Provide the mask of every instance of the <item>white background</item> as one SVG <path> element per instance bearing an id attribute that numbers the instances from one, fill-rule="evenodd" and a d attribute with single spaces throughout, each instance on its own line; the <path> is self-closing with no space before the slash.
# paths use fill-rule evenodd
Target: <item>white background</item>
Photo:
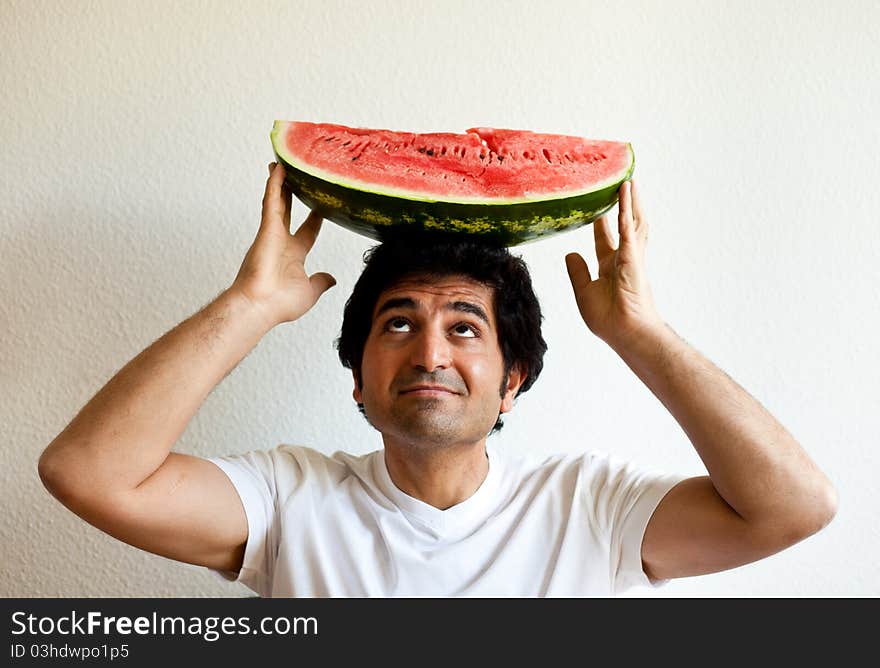
<path id="1" fill-rule="evenodd" d="M 659 310 L 677 332 L 745 387 L 791 431 L 838 487 L 839 515 L 824 531 L 778 555 L 725 573 L 675 580 L 661 590 L 632 590 L 632 596 L 872 596 L 880 593 L 880 525 L 873 479 L 878 468 L 878 205 L 880 5 L 873 2 L 445 2 L 60 2 L 0 1 L 0 429 L 0 596 L 234 596 L 251 594 L 239 585 L 221 583 L 204 569 L 160 558 L 118 542 L 69 513 L 42 488 L 35 469 L 39 454 L 107 380 L 133 356 L 229 286 L 257 230 L 274 119 L 303 120 L 412 131 L 461 131 L 474 126 L 519 128 L 632 142 L 651 233 L 647 272 Z M 528 262 L 545 315 L 546 366 L 536 386 L 520 398 L 495 444 L 511 451 L 537 453 L 599 449 L 656 469 L 702 475 L 703 465 L 674 419 L 610 349 L 588 332 L 575 307 L 563 260 L 566 251 L 581 251 L 595 272 L 592 227 L 514 249 Z M 352 381 L 333 350 L 344 306 L 371 241 L 326 222 L 307 269 L 333 272 L 339 282 L 302 321 L 275 329 L 209 397 L 174 449 L 208 457 L 290 442 L 360 453 L 382 446 L 351 400 Z M 307 211 L 296 201 L 295 225 Z"/>

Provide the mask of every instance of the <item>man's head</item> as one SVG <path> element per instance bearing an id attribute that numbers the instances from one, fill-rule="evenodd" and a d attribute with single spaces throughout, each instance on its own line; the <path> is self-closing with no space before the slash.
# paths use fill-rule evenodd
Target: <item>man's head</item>
<path id="1" fill-rule="evenodd" d="M 420 233 L 415 236 L 404 235 L 369 249 L 364 257 L 366 265 L 346 305 L 337 347 L 342 365 L 352 370 L 355 383 L 354 397 L 368 421 L 383 434 L 425 445 L 475 441 L 503 427 L 499 414 L 511 410 L 514 397 L 528 390 L 541 372 L 546 345 L 541 334 L 541 312 L 525 262 L 503 248 L 439 233 Z M 446 392 L 420 391 L 419 386 L 438 386 Z"/>

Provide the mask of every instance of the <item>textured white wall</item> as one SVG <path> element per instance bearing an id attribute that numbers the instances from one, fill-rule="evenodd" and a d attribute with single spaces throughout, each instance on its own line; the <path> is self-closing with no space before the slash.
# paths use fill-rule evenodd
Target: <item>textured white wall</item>
<path id="1" fill-rule="evenodd" d="M 157 2 L 3 1 L 0 5 L 0 329 L 0 501 L 0 596 L 183 596 L 249 595 L 243 587 L 222 584 L 203 569 L 167 560 L 121 544 L 70 514 L 41 487 L 36 470 L 37 456 L 92 395 L 127 361 L 230 284 L 256 232 L 274 119 L 297 119 L 417 131 L 460 130 L 476 125 L 530 129 L 632 141 L 651 230 L 648 272 L 658 306 L 672 327 L 745 387 L 785 424 L 836 483 L 842 503 L 828 529 L 776 557 L 720 574 L 672 581 L 658 596 L 880 595 L 880 526 L 873 480 L 878 469 L 878 212 L 879 4 L 872 2 L 573 2 Z M 208 399 L 175 448 L 204 457 L 295 441 L 327 451 L 367 452 L 382 445 L 351 401 L 351 381 L 332 349 L 344 305 L 371 242 L 327 222 L 311 258 L 310 270 L 329 270 L 340 282 L 302 321 L 273 330 Z M 545 311 L 546 367 L 537 385 L 520 399 L 496 443 L 523 453 L 600 448 L 651 467 L 699 475 L 703 465 L 675 421 L 611 350 L 590 334 L 576 312 L 562 257 L 577 249 L 595 266 L 590 228 L 522 247 Z M 299 201 L 293 217 L 302 221 L 307 210 Z"/>

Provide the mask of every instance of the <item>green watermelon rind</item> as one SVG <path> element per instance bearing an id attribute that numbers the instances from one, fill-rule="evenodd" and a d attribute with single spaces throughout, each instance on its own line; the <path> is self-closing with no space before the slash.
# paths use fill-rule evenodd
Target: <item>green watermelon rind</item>
<path id="1" fill-rule="evenodd" d="M 631 177 L 635 166 L 634 152 L 629 144 L 630 161 L 628 167 L 610 183 L 606 182 L 594 190 L 569 196 L 510 203 L 496 200 L 484 203 L 472 202 L 439 201 L 435 199 L 417 199 L 356 188 L 312 175 L 279 151 L 275 139 L 277 125 L 271 137 L 276 158 L 285 166 L 285 179 L 293 194 L 306 205 L 324 218 L 352 231 L 377 241 L 383 241 L 400 229 L 436 230 L 470 235 L 489 242 L 510 246 L 526 243 L 565 231 L 571 231 L 595 221 L 618 202 L 620 185 Z"/>

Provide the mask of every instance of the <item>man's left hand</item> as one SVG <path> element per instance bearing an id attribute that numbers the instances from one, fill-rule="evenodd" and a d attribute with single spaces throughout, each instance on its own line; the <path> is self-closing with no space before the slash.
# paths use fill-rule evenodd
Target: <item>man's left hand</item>
<path id="1" fill-rule="evenodd" d="M 645 266 L 645 254 L 648 232 L 648 225 L 641 209 L 638 190 L 634 182 L 626 181 L 619 187 L 618 224 L 619 248 L 614 245 L 607 214 L 593 222 L 599 276 L 594 280 L 584 259 L 577 253 L 568 253 L 565 258 L 567 268 L 581 316 L 591 331 L 611 346 L 624 345 L 645 330 L 663 326 L 664 322 L 656 310 L 646 277 Z"/>

